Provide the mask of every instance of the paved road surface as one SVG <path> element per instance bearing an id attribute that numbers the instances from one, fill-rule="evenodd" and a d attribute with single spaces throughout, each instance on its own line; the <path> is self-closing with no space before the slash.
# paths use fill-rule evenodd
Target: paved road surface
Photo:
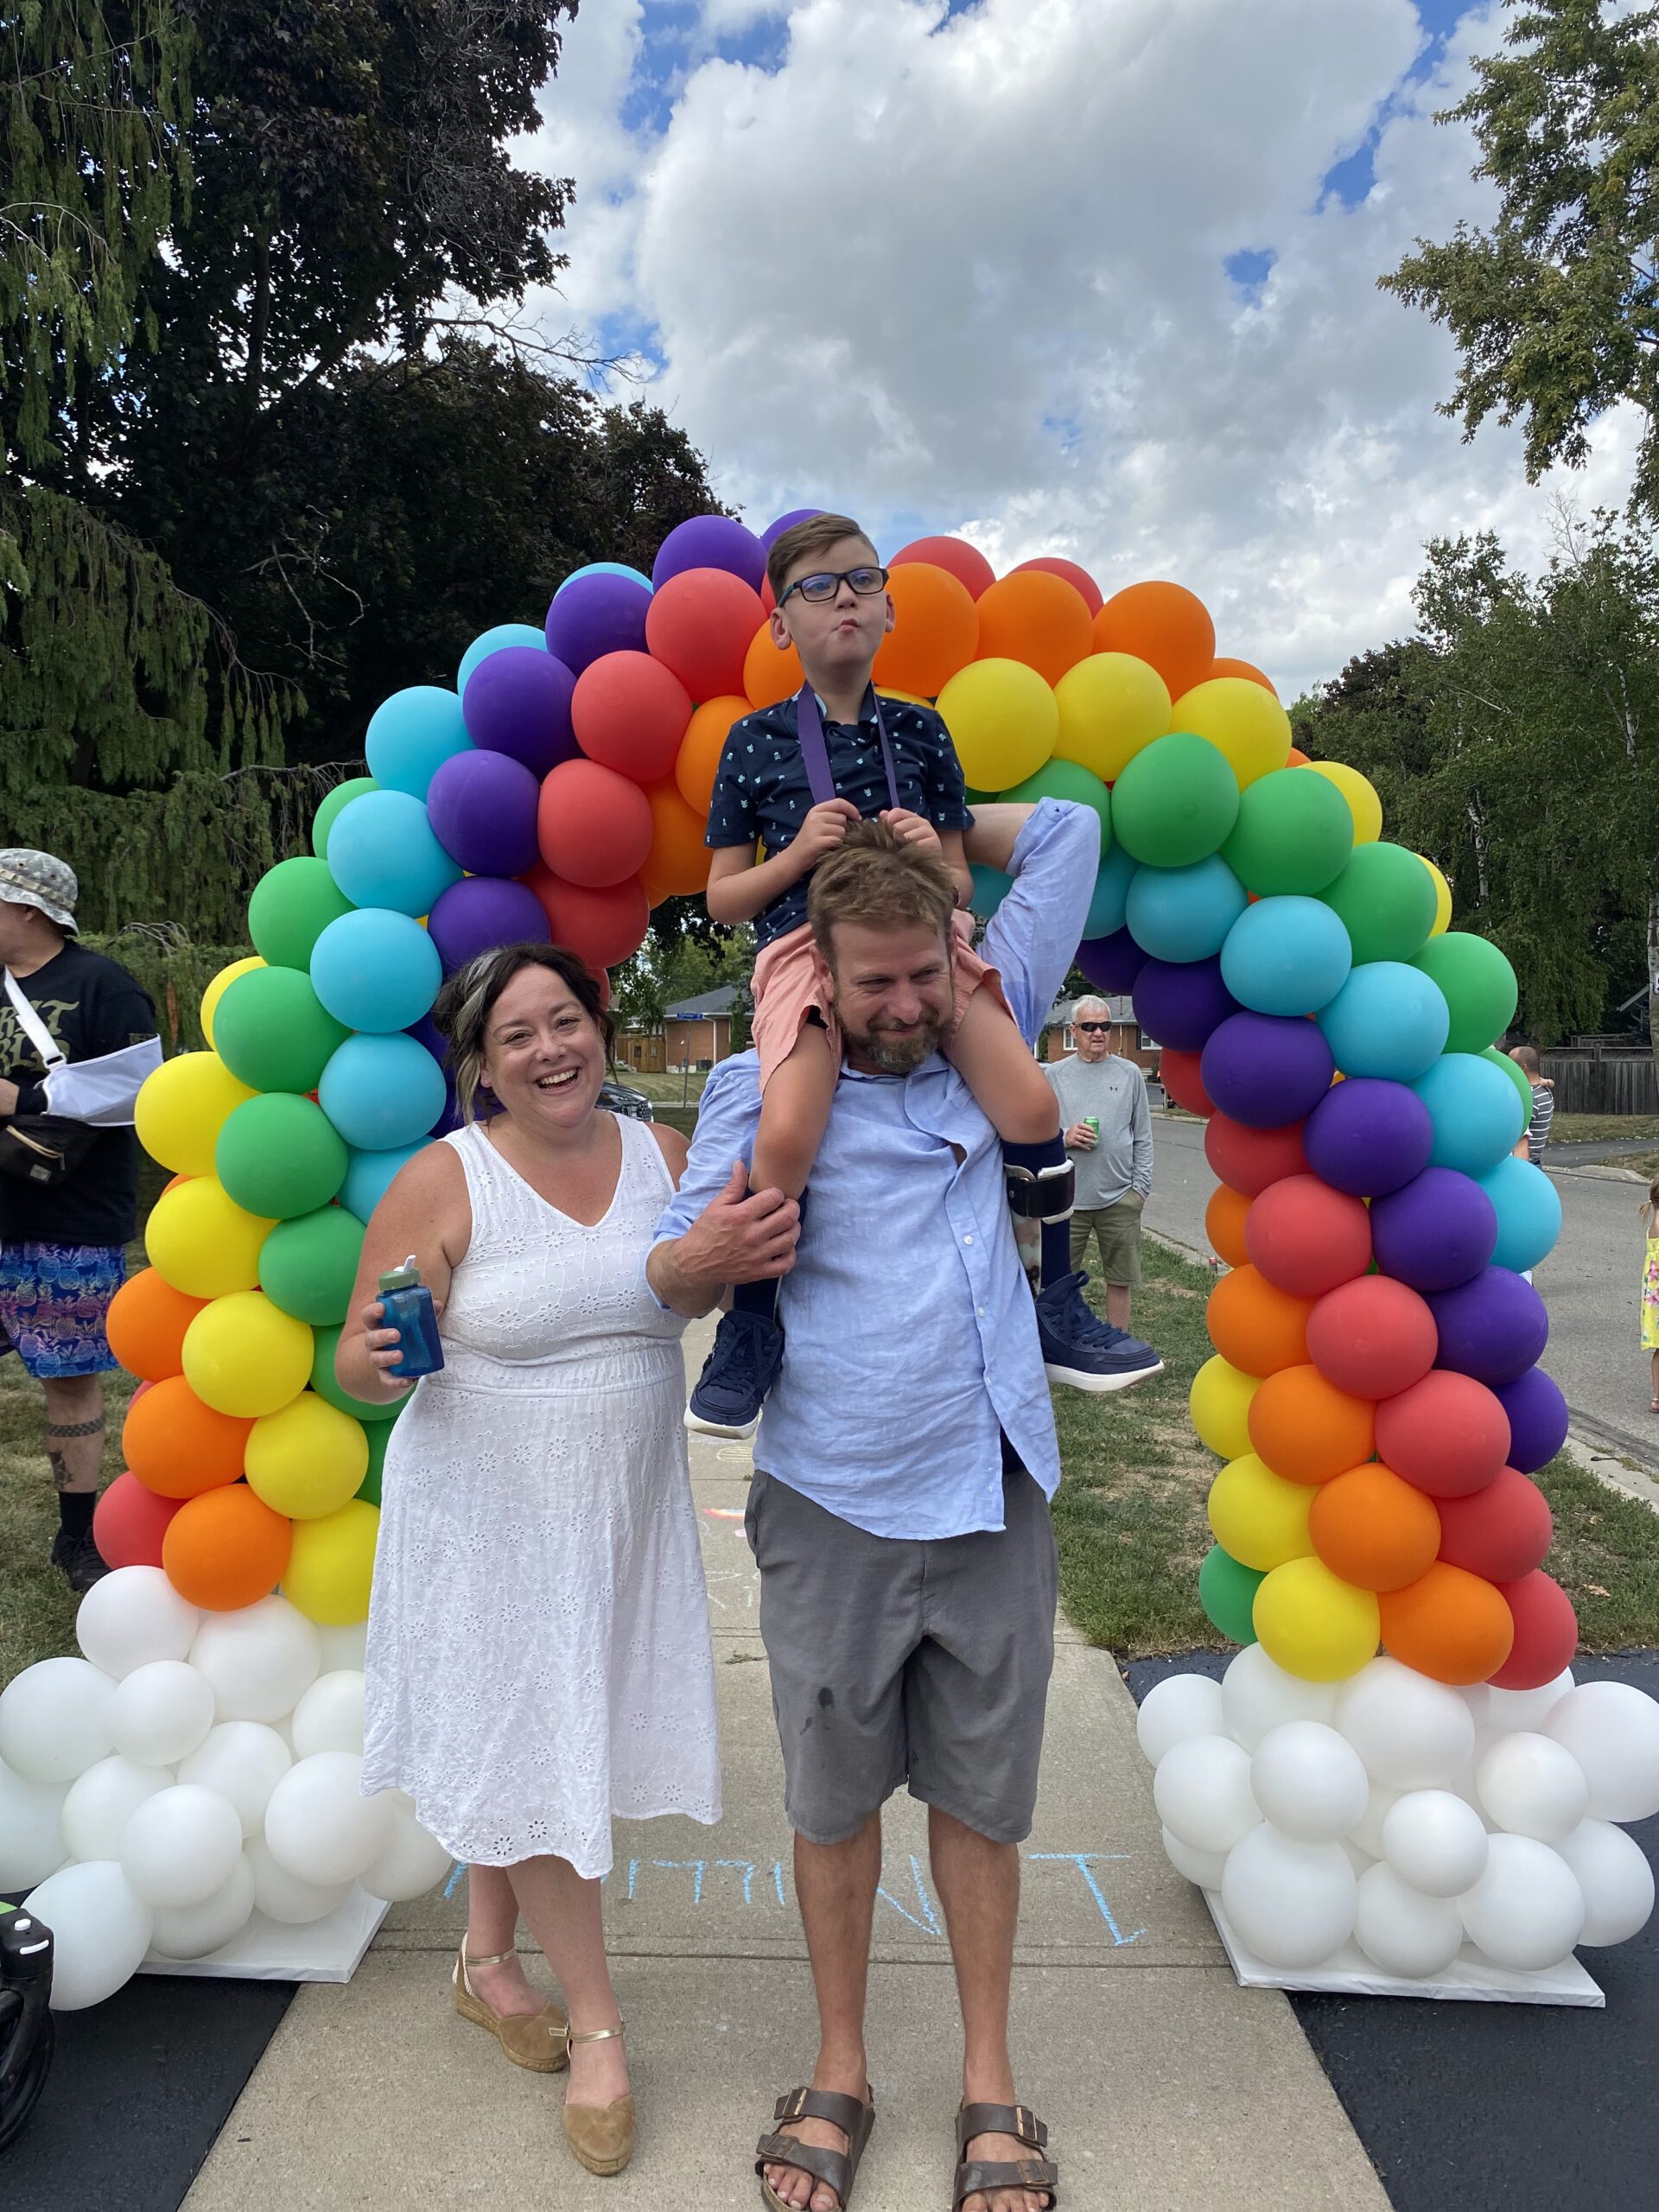
<path id="1" fill-rule="evenodd" d="M 1592 1441 L 1659 1469 L 1659 1417 L 1649 1414 L 1648 1358 L 1638 1348 L 1637 1294 L 1642 1246 L 1636 1208 L 1643 1193 L 1638 1185 L 1553 1164 L 1548 1170 L 1563 1201 L 1561 1240 L 1535 1278 L 1550 1314 L 1551 1337 L 1545 1363 L 1566 1392 L 1577 1426 Z M 1154 1114 L 1156 1159 L 1154 1191 L 1144 1216 L 1148 1227 L 1207 1257 L 1203 1212 L 1216 1180 L 1204 1155 L 1202 1125 Z"/>

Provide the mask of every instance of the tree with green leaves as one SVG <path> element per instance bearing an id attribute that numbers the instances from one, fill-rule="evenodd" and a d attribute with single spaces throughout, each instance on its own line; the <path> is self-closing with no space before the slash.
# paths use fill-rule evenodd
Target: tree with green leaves
<path id="1" fill-rule="evenodd" d="M 1461 360 L 1457 388 L 1440 411 L 1459 420 L 1471 438 L 1489 416 L 1523 423 L 1528 478 L 1535 481 L 1553 463 L 1582 464 L 1595 422 L 1618 402 L 1630 401 L 1645 418 L 1631 499 L 1635 511 L 1659 518 L 1659 7 L 1628 7 L 1619 0 L 1507 0 L 1512 14 L 1500 56 L 1475 60 L 1476 83 L 1462 102 L 1436 119 L 1471 124 L 1482 155 L 1474 174 L 1497 185 L 1500 211 L 1490 230 L 1460 223 L 1446 243 L 1423 240 L 1380 284 L 1451 330 Z"/>

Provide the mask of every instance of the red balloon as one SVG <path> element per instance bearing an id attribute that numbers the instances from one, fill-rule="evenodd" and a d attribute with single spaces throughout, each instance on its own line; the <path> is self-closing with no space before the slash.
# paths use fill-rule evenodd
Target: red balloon
<path id="1" fill-rule="evenodd" d="M 949 536 L 934 536 L 914 540 L 893 556 L 888 566 L 896 567 L 910 562 L 925 562 L 943 569 L 957 577 L 976 600 L 995 581 L 995 570 L 984 555 L 966 541 Z"/>
<path id="2" fill-rule="evenodd" d="M 645 785 L 671 775 L 692 712 L 692 700 L 677 677 L 648 653 L 623 651 L 600 656 L 579 676 L 571 701 L 572 726 L 579 747 L 588 758 Z"/>
<path id="3" fill-rule="evenodd" d="M 1053 574 L 1071 584 L 1084 600 L 1091 619 L 1099 612 L 1104 597 L 1091 575 L 1077 563 L 1060 556 L 1039 556 L 1017 564 L 1010 573 L 1033 571 Z"/>
<path id="4" fill-rule="evenodd" d="M 1246 1225 L 1246 1241 L 1250 1260 L 1268 1281 L 1299 1297 L 1317 1297 L 1365 1273 L 1373 1257 L 1369 1212 L 1363 1200 L 1332 1188 L 1313 1174 L 1286 1177 L 1269 1185 L 1251 1205 Z"/>
<path id="5" fill-rule="evenodd" d="M 92 1526 L 97 1551 L 112 1570 L 137 1565 L 160 1567 L 162 1562 L 162 1540 L 167 1528 L 185 1501 L 156 1495 L 129 1471 L 120 1474 L 100 1496 L 94 1511 Z"/>
<path id="6" fill-rule="evenodd" d="M 1302 1141 L 1301 1122 L 1265 1129 L 1247 1127 L 1217 1111 L 1209 1121 L 1204 1141 L 1206 1158 L 1219 1180 L 1254 1198 L 1271 1184 L 1288 1176 L 1311 1173 Z"/>
<path id="7" fill-rule="evenodd" d="M 1441 1535 L 1439 1557 L 1500 1585 L 1520 1580 L 1543 1565 L 1553 1537 L 1553 1518 L 1542 1493 L 1528 1477 L 1508 1466 L 1475 1495 L 1441 1499 L 1440 1505 Z"/>
<path id="8" fill-rule="evenodd" d="M 1217 1111 L 1202 1082 L 1199 1072 L 1200 1053 L 1163 1047 L 1160 1056 L 1159 1076 L 1167 1096 L 1185 1110 L 1207 1119 Z"/>
<path id="9" fill-rule="evenodd" d="M 592 889 L 617 884 L 639 873 L 651 849 L 656 826 L 651 802 L 640 786 L 628 778 L 588 760 L 570 760 L 554 767 L 542 783 L 537 808 L 537 840 L 543 860 L 554 873 L 568 881 Z"/>
<path id="10" fill-rule="evenodd" d="M 1436 1369 L 1379 1408 L 1376 1419 L 1377 1455 L 1406 1480 L 1436 1498 L 1458 1499 L 1481 1491 L 1499 1475 L 1510 1446 L 1510 1425 L 1502 1403 L 1486 1386 L 1461 1373 Z"/>
<path id="11" fill-rule="evenodd" d="M 1578 1624 L 1572 1604 L 1555 1580 L 1541 1571 L 1535 1571 L 1498 1587 L 1515 1622 L 1515 1638 L 1508 1660 L 1488 1678 L 1493 1688 L 1513 1690 L 1535 1689 L 1554 1680 L 1570 1663 L 1577 1647 Z"/>
<path id="12" fill-rule="evenodd" d="M 643 942 L 649 923 L 649 901 L 643 884 L 635 877 L 619 884 L 597 887 L 575 885 L 555 874 L 543 863 L 522 878 L 547 912 L 554 942 L 573 950 L 594 974 L 631 956 Z"/>
<path id="13" fill-rule="evenodd" d="M 694 701 L 741 692 L 745 658 L 765 612 L 760 594 L 741 578 L 722 569 L 685 569 L 656 589 L 646 614 L 645 632 L 650 653 L 677 677 Z"/>
<path id="14" fill-rule="evenodd" d="M 1353 1395 L 1376 1401 L 1388 1398 L 1419 1382 L 1433 1365 L 1439 1340 L 1433 1315 L 1424 1299 L 1404 1285 L 1382 1275 L 1367 1275 L 1326 1293 L 1314 1306 L 1306 1327 L 1308 1357 L 1330 1382 Z"/>

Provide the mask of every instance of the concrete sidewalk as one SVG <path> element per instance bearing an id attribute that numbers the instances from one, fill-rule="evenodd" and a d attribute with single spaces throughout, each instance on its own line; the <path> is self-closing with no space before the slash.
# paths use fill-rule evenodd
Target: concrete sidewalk
<path id="1" fill-rule="evenodd" d="M 757 1586 L 740 1518 L 751 1463 L 747 1446 L 692 1439 L 693 1472 L 708 1573 L 721 1712 L 726 1818 L 714 1831 L 678 1820 L 619 1824 L 606 1911 L 640 2120 L 636 2158 L 619 2179 L 592 2181 L 570 2159 L 557 2120 L 562 2081 L 522 2073 L 452 2010 L 448 1974 L 464 1924 L 463 1892 L 396 1909 L 351 1985 L 301 1990 L 186 2201 L 189 2212 L 344 2212 L 344 2208 L 600 2203 L 620 2212 L 757 2205 L 751 2150 L 779 2094 L 806 2076 L 814 2052 L 812 1992 L 794 1899 L 766 1663 L 756 1630 Z M 1239 1991 L 1200 1900 L 1164 1859 L 1129 1696 L 1109 1656 L 1084 1646 L 1062 1623 L 1035 1828 L 1028 1844 L 1014 1994 L 1015 2051 L 1022 2095 L 1049 2121 L 1069 2212 L 1122 2203 L 1143 2212 L 1187 2212 L 1224 2202 L 1231 2212 L 1370 2212 L 1388 2200 L 1282 1995 Z M 871 1987 L 870 2038 L 878 2121 L 858 2182 L 857 2212 L 911 2212 L 949 2204 L 960 2051 L 949 1953 L 926 1864 L 924 1808 L 902 1797 L 889 1807 Z M 686 1354 L 695 1373 L 708 1332 L 692 1329 Z"/>

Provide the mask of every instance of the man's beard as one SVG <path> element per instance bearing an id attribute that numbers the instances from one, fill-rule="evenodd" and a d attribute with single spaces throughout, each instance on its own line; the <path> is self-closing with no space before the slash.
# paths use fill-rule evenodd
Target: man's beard
<path id="1" fill-rule="evenodd" d="M 906 1029 L 903 1033 L 880 1029 L 858 1034 L 845 1033 L 845 1040 L 868 1057 L 880 1071 L 894 1076 L 908 1076 L 939 1049 L 945 1025 L 940 1018 L 929 1015 L 915 1029 Z"/>

